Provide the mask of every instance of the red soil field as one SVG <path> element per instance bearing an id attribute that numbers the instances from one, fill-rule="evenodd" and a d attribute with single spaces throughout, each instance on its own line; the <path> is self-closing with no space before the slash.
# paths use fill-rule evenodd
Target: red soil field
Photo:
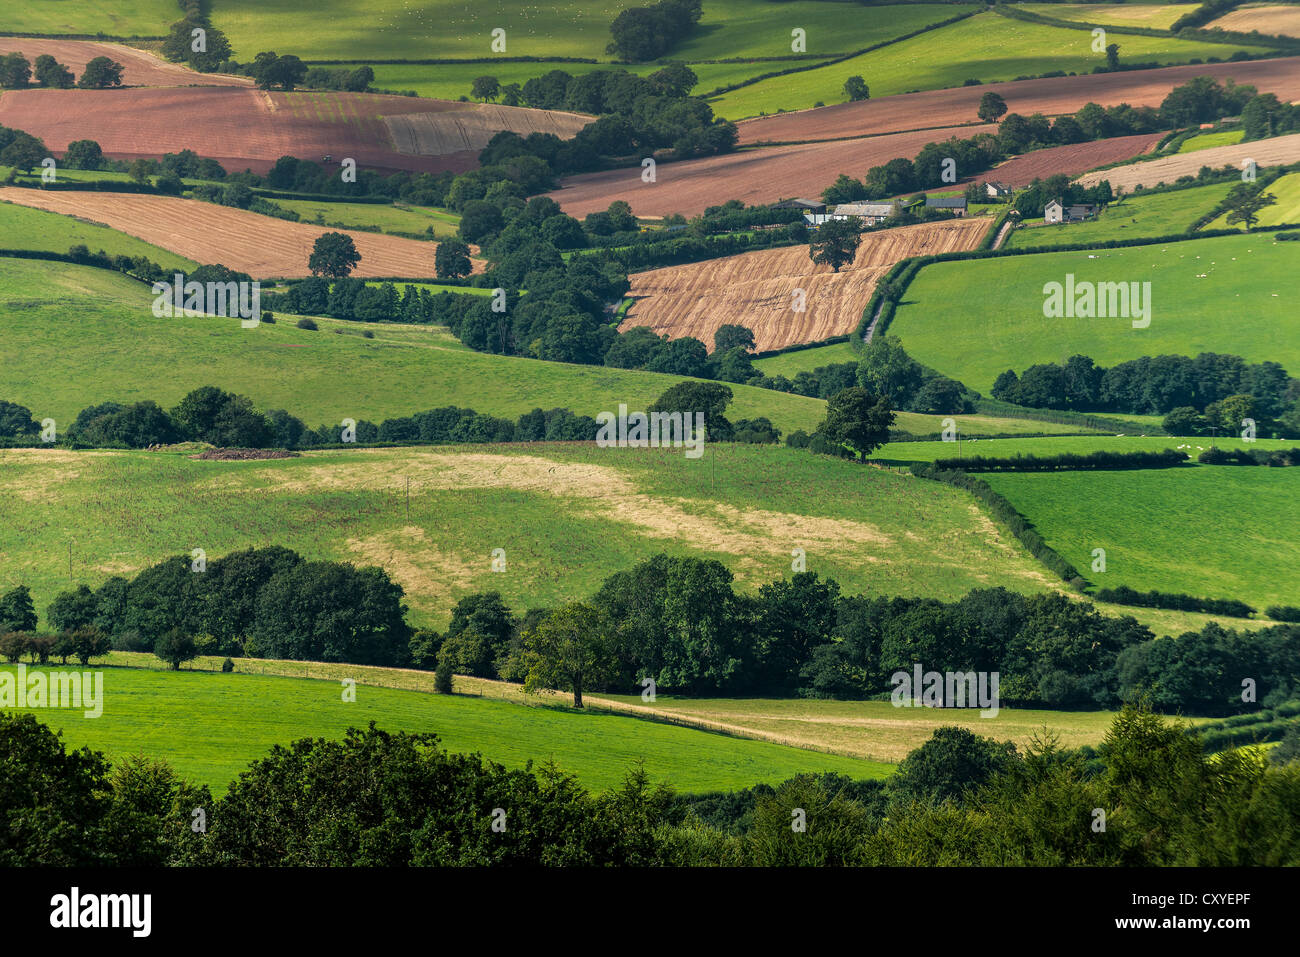
<path id="1" fill-rule="evenodd" d="M 1121 104 L 1158 107 L 1171 88 L 1197 76 L 1208 75 L 1256 86 L 1260 92 L 1274 92 L 1281 100 L 1300 100 L 1300 56 L 1257 61 L 1183 66 L 1107 74 L 1002 82 L 962 88 L 919 92 L 739 121 L 740 145 L 801 142 L 847 138 L 870 134 L 978 122 L 977 107 L 984 92 L 994 91 L 1005 99 L 1009 111 L 1027 115 L 1038 112 L 1048 116 L 1075 112 L 1090 100 L 1105 106 Z"/>
<path id="2" fill-rule="evenodd" d="M 1028 185 L 1034 178 L 1043 179 L 1060 172 L 1072 177 L 1091 169 L 1132 158 L 1146 152 L 1160 141 L 1163 133 L 1133 135 L 1039 150 L 1013 158 L 974 179 L 1000 181 L 1016 187 Z M 1094 174 L 1100 179 L 1107 179 L 1106 173 Z"/>
<path id="3" fill-rule="evenodd" d="M 758 352 L 850 333 L 860 320 L 878 279 L 896 262 L 909 256 L 975 249 L 993 220 L 986 216 L 927 223 L 864 234 L 854 263 L 837 273 L 827 266 L 813 265 L 806 245 L 751 252 L 729 257 L 632 274 L 630 295 L 638 298 L 619 328 L 624 331 L 635 326 L 648 326 L 659 335 L 696 337 L 712 350 L 714 333 L 723 323 L 738 323 L 753 329 Z M 793 309 L 795 289 L 804 290 L 804 311 Z"/>
<path id="4" fill-rule="evenodd" d="M 154 158 L 186 148 L 219 161 L 230 171 L 266 172 L 279 156 L 292 155 L 316 161 L 330 154 L 335 163 L 350 156 L 360 168 L 438 172 L 444 170 L 463 171 L 477 166 L 478 147 L 437 155 L 415 155 L 398 151 L 383 117 L 407 114 L 445 115 L 447 124 L 461 129 L 460 116 L 491 111 L 497 129 L 516 129 L 525 134 L 537 128 L 573 127 L 575 114 L 541 114 L 533 110 L 389 95 L 330 92 L 269 93 L 247 88 L 195 87 L 166 89 L 92 90 L 25 90 L 0 93 L 0 123 L 41 137 L 52 150 L 62 152 L 71 141 L 86 138 L 97 140 L 107 156 L 117 159 Z"/>
<path id="5" fill-rule="evenodd" d="M 434 257 L 438 244 L 360 231 L 340 230 L 282 220 L 234 208 L 174 197 L 82 191 L 55 192 L 28 188 L 0 188 L 0 200 L 90 220 L 141 239 L 202 264 L 221 264 L 257 278 L 295 278 L 310 275 L 306 265 L 316 239 L 325 232 L 342 232 L 351 235 L 362 260 L 352 275 L 363 278 L 394 276 L 431 277 L 435 275 Z M 475 271 L 482 271 L 482 262 L 475 262 Z"/>
<path id="6" fill-rule="evenodd" d="M 749 204 L 764 203 L 797 196 L 815 198 L 842 173 L 861 178 L 869 168 L 897 157 L 913 158 L 927 143 L 997 130 L 991 124 L 769 148 L 658 165 L 656 183 L 642 183 L 640 167 L 584 174 L 562 180 L 561 189 L 549 194 L 568 214 L 580 218 L 590 212 L 606 209 L 613 200 L 626 200 L 638 216 L 660 216 L 677 213 L 689 216 L 702 213 L 705 208 L 734 198 Z"/>
<path id="7" fill-rule="evenodd" d="M 39 55 L 50 54 L 79 78 L 89 60 L 99 56 L 107 56 L 124 66 L 122 81 L 124 86 L 171 87 L 195 85 L 252 87 L 253 81 L 249 78 L 196 72 L 181 64 L 174 64 L 150 53 L 117 43 L 39 38 L 0 37 L 0 56 L 15 52 L 23 54 L 33 65 Z"/>

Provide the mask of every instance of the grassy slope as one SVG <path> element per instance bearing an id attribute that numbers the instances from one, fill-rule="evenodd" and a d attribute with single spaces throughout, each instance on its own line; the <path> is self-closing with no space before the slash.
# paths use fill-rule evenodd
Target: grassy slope
<path id="1" fill-rule="evenodd" d="M 72 542 L 74 579 L 94 584 L 199 546 L 212 557 L 254 544 L 283 544 L 309 556 L 383 565 L 405 587 L 414 622 L 443 626 L 452 604 L 466 593 L 497 588 L 515 608 L 547 606 L 588 596 L 607 576 L 661 551 L 713 558 L 728 564 L 743 588 L 754 588 L 789 572 L 792 548 L 805 548 L 808 568 L 841 581 L 845 591 L 958 597 L 975 586 L 1001 584 L 1027 592 L 1047 587 L 1047 577 L 1007 534 L 994 528 L 963 492 L 899 474 L 785 448 L 720 445 L 694 461 L 677 449 L 604 449 L 584 443 L 322 451 L 287 460 L 240 462 L 195 461 L 183 453 L 0 450 L 0 495 L 41 505 L 0 529 L 0 566 L 5 586 L 27 582 L 40 613 L 69 580 L 68 543 Z M 506 549 L 507 572 L 491 572 L 492 549 Z"/>
<path id="2" fill-rule="evenodd" d="M 574 0 L 538 7 L 511 0 L 469 6 L 454 0 L 375 0 L 363 10 L 337 0 L 330 0 L 310 10 L 287 0 L 224 0 L 214 12 L 214 23 L 228 33 L 240 60 L 263 48 L 292 52 L 304 58 L 355 59 L 492 58 L 490 30 L 500 28 L 506 30 L 507 56 L 608 58 L 609 25 L 622 9 L 645 4 L 624 0 L 599 6 Z M 908 4 L 872 8 L 870 14 L 815 0 L 801 0 L 775 5 L 763 0 L 719 0 L 707 5 L 695 33 L 671 52 L 671 58 L 685 61 L 790 56 L 791 30 L 797 26 L 807 30 L 807 53 L 847 53 L 954 15 L 951 5 L 920 7 Z"/>
<path id="3" fill-rule="evenodd" d="M 1189 153 L 1204 149 L 1235 144 L 1241 142 L 1244 136 L 1244 130 L 1236 129 L 1198 135 L 1183 141 L 1179 146 L 1178 153 Z"/>
<path id="4" fill-rule="evenodd" d="M 595 790 L 619 785 L 625 772 L 640 758 L 651 776 L 687 792 L 743 788 L 759 782 L 776 783 L 800 772 L 834 770 L 858 778 L 883 777 L 890 769 L 882 764 L 593 711 L 533 707 L 460 695 L 447 696 L 368 686 L 358 687 L 356 702 L 343 703 L 339 682 L 184 670 L 178 673 L 132 668 L 104 668 L 104 714 L 89 720 L 79 711 L 41 709 L 36 716 L 62 732 L 69 746 L 87 745 L 119 758 L 138 753 L 167 760 L 186 778 L 211 786 L 218 795 L 252 761 L 264 756 L 272 746 L 303 737 L 339 738 L 348 727 L 364 727 L 371 719 L 387 730 L 436 732 L 450 751 L 480 751 L 488 758 L 512 767 L 551 759 Z"/>
<path id="5" fill-rule="evenodd" d="M 297 212 L 303 222 L 314 222 L 319 214 L 325 223 L 340 223 L 347 227 L 377 227 L 385 232 L 423 233 L 431 225 L 437 237 L 456 236 L 459 217 L 441 210 L 420 207 L 338 202 L 321 202 L 306 200 L 274 199 L 275 203 L 284 208 Z"/>
<path id="6" fill-rule="evenodd" d="M 104 34 L 116 36 L 147 35 L 165 35 L 169 25 L 180 18 L 175 0 L 118 0 L 109 6 L 98 0 L 61 0 L 57 3 L 41 2 L 6 4 L 0 14 L 0 30 L 16 32 L 47 34 Z"/>
<path id="7" fill-rule="evenodd" d="M 64 253 L 73 245 L 84 244 L 92 251 L 104 250 L 113 255 L 143 256 L 166 268 L 188 268 L 198 264 L 164 249 L 94 222 L 0 201 L 0 246 Z"/>
<path id="8" fill-rule="evenodd" d="M 714 103 L 715 112 L 733 119 L 765 112 L 812 107 L 817 99 L 830 103 L 843 100 L 842 87 L 847 77 L 858 74 L 866 79 L 873 97 L 912 91 L 960 86 L 968 77 L 990 82 L 1060 70 L 1085 74 L 1105 62 L 1104 55 L 1092 52 L 1090 30 L 1057 27 L 1006 18 L 989 11 L 932 32 L 824 68 L 766 80 L 721 96 Z M 1121 42 L 1121 60 L 1174 64 L 1211 56 L 1227 59 L 1237 48 L 1258 51 L 1262 49 L 1171 38 L 1125 35 Z"/>
<path id="9" fill-rule="evenodd" d="M 1292 371 L 1300 371 L 1300 340 L 1294 320 L 1294 301 L 1299 288 L 1294 267 L 1295 251 L 1267 235 L 1192 240 L 1152 246 L 1082 252 L 1064 252 L 932 265 L 920 271 L 889 329 L 918 361 L 986 393 L 998 374 L 1010 367 L 1019 372 L 1034 362 L 1062 361 L 1074 354 L 1087 354 L 1103 366 L 1145 355 L 1210 351 L 1240 354 L 1250 361 L 1274 360 Z M 1069 272 L 1079 281 L 1151 281 L 1152 321 L 1147 329 L 1134 329 L 1128 319 L 1048 319 L 1042 315 L 1044 283 L 1063 282 Z M 966 290 L 980 290 L 978 295 L 959 294 Z"/>
<path id="10" fill-rule="evenodd" d="M 1291 173 L 1281 177 L 1266 188 L 1266 192 L 1275 196 L 1278 202 L 1261 210 L 1258 223 L 1263 226 L 1300 223 L 1300 173 Z M 1230 228 L 1226 222 L 1226 213 L 1209 223 L 1208 229 Z"/>
<path id="11" fill-rule="evenodd" d="M 997 474 L 985 478 L 1029 518 L 1048 542 L 1077 567 L 1087 568 L 1094 548 L 1106 548 L 1107 572 L 1088 574 L 1097 586 L 1127 585 L 1133 588 L 1242 599 L 1262 610 L 1265 605 L 1292 603 L 1300 590 L 1300 548 L 1293 531 L 1300 526 L 1300 472 L 1293 468 L 1203 467 L 1137 472 L 1072 473 L 1059 475 Z"/>
<path id="12" fill-rule="evenodd" d="M 67 423 L 85 406 L 112 398 L 118 401 L 152 399 L 168 406 L 199 384 L 213 384 L 251 396 L 261 408 L 284 408 L 314 425 L 347 417 L 375 420 L 451 404 L 515 417 L 535 407 L 566 407 L 590 416 L 624 402 L 641 409 L 681 378 L 660 374 L 554 363 L 471 352 L 448 338 L 442 328 L 366 325 L 376 338 L 360 339 L 358 324 L 321 320 L 319 333 L 298 329 L 288 320 L 246 331 L 233 320 L 213 318 L 154 319 L 148 287 L 100 269 L 18 260 L 0 260 L 0 320 L 25 346 L 0 367 L 0 394 Z M 822 401 L 743 386 L 732 386 L 736 398 L 728 412 L 736 418 L 766 415 L 782 430 L 814 429 L 824 415 Z M 345 328 L 349 335 L 330 335 L 332 328 Z"/>
<path id="13" fill-rule="evenodd" d="M 1060 4 L 1022 4 L 1024 10 L 1057 19 L 1158 29 L 1167 29 L 1180 17 L 1192 9 L 1187 4 Z"/>
<path id="14" fill-rule="evenodd" d="M 1185 231 L 1202 215 L 1209 212 L 1227 193 L 1233 184 L 1225 183 L 1154 194 L 1129 197 L 1104 209 L 1096 219 L 1079 223 L 1025 226 L 1014 231 L 1006 244 L 1007 248 L 1048 248 L 1057 246 L 1113 240 L 1174 235 Z"/>

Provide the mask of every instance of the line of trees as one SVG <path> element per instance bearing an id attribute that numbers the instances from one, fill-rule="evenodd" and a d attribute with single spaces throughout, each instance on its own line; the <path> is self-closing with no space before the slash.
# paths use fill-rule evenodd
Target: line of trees
<path id="1" fill-rule="evenodd" d="M 73 72 L 49 54 L 37 56 L 34 66 L 20 51 L 0 56 L 0 88 L 23 89 L 29 87 L 34 74 L 37 86 L 55 89 L 68 89 L 74 86 L 83 89 L 104 89 L 122 86 L 123 65 L 107 56 L 97 56 L 88 61 L 81 76 L 73 83 Z"/>
<path id="2" fill-rule="evenodd" d="M 1300 863 L 1294 808 L 1300 800 L 1300 769 L 1294 732 L 1266 758 L 1254 750 L 1208 755 L 1197 731 L 1136 707 L 1117 716 L 1098 749 L 1067 750 L 1051 735 L 1038 736 L 1022 750 L 957 727 L 942 727 L 902 762 L 888 782 L 817 773 L 726 793 L 677 794 L 634 765 L 620 786 L 595 795 L 552 764 L 512 771 L 480 756 L 449 753 L 434 735 L 350 728 L 340 740 L 304 739 L 278 746 L 240 774 L 220 800 L 177 775 L 166 763 L 138 756 L 111 763 L 99 752 L 73 750 L 31 714 L 0 714 L 0 748 L 11 758 L 0 792 L 0 860 L 3 866 L 705 866 L 1178 866 L 1276 866 Z M 206 829 L 192 828 L 194 808 L 206 809 Z M 1095 828 L 1097 808 L 1106 812 L 1106 828 Z"/>

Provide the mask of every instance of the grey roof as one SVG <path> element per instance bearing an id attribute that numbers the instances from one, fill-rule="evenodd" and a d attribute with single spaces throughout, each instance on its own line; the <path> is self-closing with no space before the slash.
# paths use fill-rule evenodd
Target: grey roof
<path id="1" fill-rule="evenodd" d="M 792 199 L 784 200 L 774 204 L 774 208 L 797 208 L 824 209 L 826 204 L 820 201 L 801 198 L 794 198 Z"/>
<path id="2" fill-rule="evenodd" d="M 848 203 L 837 205 L 834 212 L 838 215 L 871 216 L 888 216 L 893 214 L 897 208 L 894 203 Z"/>

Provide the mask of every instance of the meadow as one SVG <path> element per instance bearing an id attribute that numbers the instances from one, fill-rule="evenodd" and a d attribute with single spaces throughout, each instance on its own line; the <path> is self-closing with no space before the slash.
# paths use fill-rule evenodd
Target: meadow
<path id="1" fill-rule="evenodd" d="M 94 35 L 99 34 L 124 37 L 165 35 L 169 25 L 181 18 L 175 0 L 118 0 L 110 6 L 98 0 L 60 0 L 56 3 L 38 2 L 6 4 L 0 14 L 0 31 L 17 33 Z"/>
<path id="2" fill-rule="evenodd" d="M 1293 532 L 1300 527 L 1300 471 L 1286 468 L 1202 466 L 1167 470 L 1066 473 L 1051 475 L 997 473 L 983 476 L 993 488 L 1007 497 L 1037 528 L 1051 546 L 1082 570 L 1091 565 L 1093 548 L 1106 548 L 1106 572 L 1084 572 L 1097 587 L 1129 586 L 1140 591 L 1156 590 L 1246 601 L 1261 610 L 1268 604 L 1292 604 L 1300 590 L 1300 546 Z"/>
<path id="3" fill-rule="evenodd" d="M 277 198 L 273 200 L 279 206 L 298 213 L 301 222 L 320 222 L 324 224 L 337 224 L 349 228 L 377 228 L 388 233 L 424 233 L 432 226 L 434 236 L 440 238 L 456 236 L 459 217 L 447 211 L 430 207 L 302 200 Z"/>
<path id="4" fill-rule="evenodd" d="M 1110 25 L 1142 27 L 1156 29 L 1167 29 L 1179 18 L 1190 11 L 1192 7 L 1185 4 L 1152 4 L 1130 3 L 1110 4 L 1106 3 L 1088 4 L 1030 4 L 1019 5 L 1026 11 L 1057 19 Z"/>
<path id="5" fill-rule="evenodd" d="M 1207 213 L 1224 198 L 1233 184 L 1222 183 L 1164 192 L 1123 197 L 1120 202 L 1108 206 L 1094 219 L 1076 223 L 1048 225 L 1035 220 L 1033 225 L 1026 225 L 1013 231 L 1005 244 L 1005 248 L 1049 248 L 1058 246 L 1126 239 L 1167 236 L 1185 232 L 1203 215 Z"/>
<path id="6" fill-rule="evenodd" d="M 1061 362 L 1076 354 L 1088 355 L 1104 367 L 1145 355 L 1178 354 L 1193 356 L 1205 350 L 1237 354 L 1252 362 L 1273 360 L 1293 372 L 1300 369 L 1300 341 L 1292 307 L 1296 293 L 1295 251 L 1268 234 L 1197 239 L 1129 248 L 1062 252 L 930 265 L 920 271 L 907 290 L 888 331 L 920 362 L 987 394 L 997 376 L 1010 367 L 1020 372 L 1035 362 Z M 1064 283 L 1068 273 L 1078 282 L 1151 282 L 1151 317 L 1150 327 L 1135 329 L 1126 318 L 1044 318 L 1044 285 L 1049 282 Z"/>
<path id="7" fill-rule="evenodd" d="M 1300 173 L 1290 173 L 1279 178 L 1265 188 L 1265 192 L 1273 195 L 1277 202 L 1260 210 L 1258 224 L 1264 226 L 1300 223 Z M 1213 229 L 1230 228 L 1226 222 L 1227 214 L 1225 213 L 1211 222 L 1207 227 Z"/>
<path id="8" fill-rule="evenodd" d="M 1233 145 L 1241 142 L 1244 136 L 1244 129 L 1234 129 L 1202 134 L 1188 138 L 1181 143 L 1177 152 L 1182 153 L 1193 152 L 1204 149 L 1228 145 Z"/>
<path id="9" fill-rule="evenodd" d="M 578 57 L 608 60 L 609 26 L 620 11 L 640 4 L 626 0 L 595 6 L 569 0 L 539 8 L 511 0 L 469 6 L 449 0 L 377 0 L 361 9 L 333 0 L 309 10 L 286 0 L 227 0 L 214 9 L 213 21 L 228 34 L 240 60 L 262 49 L 292 52 L 305 59 L 339 60 L 448 58 L 492 60 L 491 32 L 495 27 L 506 30 L 506 51 L 499 56 Z M 808 55 L 849 53 L 955 15 L 961 7 L 950 5 L 887 5 L 863 11 L 819 0 L 795 0 L 777 5 L 760 0 L 724 0 L 706 7 L 695 32 L 669 54 L 671 59 L 702 60 L 791 56 L 791 30 L 797 27 L 806 30 Z"/>
<path id="10" fill-rule="evenodd" d="M 24 346 L 0 367 L 0 395 L 67 423 L 82 409 L 98 402 L 154 400 L 169 407 L 198 385 L 211 384 L 249 396 L 261 409 L 284 408 L 314 426 L 348 417 L 373 421 L 453 404 L 511 418 L 535 408 L 567 407 L 582 415 L 617 409 L 620 402 L 642 409 L 681 378 L 672 375 L 474 353 L 448 337 L 443 327 L 366 324 L 319 319 L 320 331 L 297 329 L 290 317 L 249 331 L 232 319 L 209 317 L 154 318 L 149 287 L 108 271 L 56 263 L 0 259 L 0 321 Z M 727 414 L 734 419 L 766 416 L 782 430 L 815 429 L 825 414 L 823 401 L 744 386 L 732 386 L 735 399 Z M 360 338 L 362 330 L 374 332 L 374 339 Z"/>
<path id="11" fill-rule="evenodd" d="M 811 108 L 817 100 L 830 104 L 844 101 L 843 85 L 848 76 L 859 75 L 867 81 L 872 97 L 922 90 L 956 87 L 973 77 L 986 83 L 1058 71 L 1086 74 L 1106 62 L 1103 54 L 1091 52 L 1092 36 L 1088 28 L 1072 29 L 1000 17 L 996 12 L 986 12 L 884 48 L 820 68 L 765 80 L 722 95 L 711 101 L 716 113 L 732 119 L 785 110 Z M 1263 48 L 1171 38 L 1126 35 L 1121 38 L 1121 61 L 1157 62 L 1170 65 L 1211 57 L 1226 59 L 1238 49 L 1261 53 Z"/>
<path id="12" fill-rule="evenodd" d="M 86 245 L 93 253 L 102 249 L 112 255 L 142 256 L 165 268 L 191 269 L 196 263 L 162 248 L 92 221 L 31 208 L 5 201 L 0 203 L 0 246 L 61 253 L 67 253 L 72 245 Z M 57 270 L 55 264 L 47 263 L 35 268 Z"/>
<path id="13" fill-rule="evenodd" d="M 960 596 L 975 586 L 1002 585 L 1027 593 L 1050 587 L 1048 575 L 962 491 L 892 471 L 786 448 L 717 444 L 700 459 L 687 459 L 682 449 L 601 448 L 583 443 L 319 450 L 288 459 L 234 462 L 194 460 L 188 452 L 0 450 L 0 495 L 24 505 L 0 530 L 0 559 L 5 585 L 28 583 L 39 614 L 71 582 L 99 583 L 200 546 L 212 557 L 253 545 L 281 544 L 309 557 L 382 565 L 405 590 L 413 622 L 443 628 L 455 600 L 475 591 L 498 590 L 514 608 L 547 607 L 591 595 L 607 576 L 660 552 L 721 560 L 736 575 L 738 586 L 748 591 L 790 573 L 794 549 L 804 549 L 807 569 L 838 580 L 846 593 Z M 505 548 L 506 572 L 492 572 L 491 553 Z"/>
<path id="14" fill-rule="evenodd" d="M 68 747 L 88 746 L 116 760 L 138 754 L 168 761 L 185 779 L 208 785 L 218 797 L 249 763 L 264 756 L 272 746 L 305 737 L 340 738 L 349 726 L 363 728 L 373 719 L 384 731 L 436 732 L 448 751 L 474 752 L 512 768 L 551 760 L 597 792 L 620 785 L 626 772 L 640 760 L 651 777 L 686 792 L 739 789 L 761 782 L 774 784 L 801 772 L 836 771 L 857 778 L 884 778 L 892 768 L 885 764 L 597 711 L 536 707 L 465 695 L 443 695 L 359 685 L 355 702 L 344 702 L 340 682 L 183 669 L 177 673 L 144 668 L 104 667 L 103 714 L 90 720 L 78 709 L 31 709 L 38 719 L 61 731 Z"/>

